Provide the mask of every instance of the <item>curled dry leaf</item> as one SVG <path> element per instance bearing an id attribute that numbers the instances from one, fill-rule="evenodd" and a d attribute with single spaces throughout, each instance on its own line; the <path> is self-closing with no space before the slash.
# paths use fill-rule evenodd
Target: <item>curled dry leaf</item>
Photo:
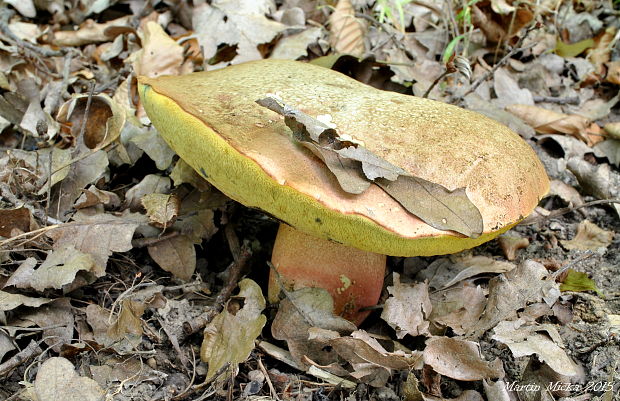
<path id="1" fill-rule="evenodd" d="M 131 16 L 126 16 L 103 23 L 97 23 L 90 19 L 81 24 L 78 30 L 58 31 L 53 33 L 52 44 L 62 47 L 67 46 L 81 46 L 87 44 L 104 42 L 114 39 L 105 31 L 111 27 L 123 27 L 130 26 Z"/>
<path id="2" fill-rule="evenodd" d="M 442 230 L 452 230 L 476 239 L 482 232 L 483 224 L 480 212 L 467 196 L 465 188 L 450 190 L 438 184 L 410 175 L 401 168 L 390 163 L 376 155 L 354 139 L 341 137 L 334 128 L 315 118 L 287 105 L 274 95 L 257 100 L 258 104 L 284 116 L 286 125 L 293 131 L 294 138 L 311 151 L 324 162 L 326 166 L 336 177 L 343 190 L 352 194 L 362 194 L 373 182 L 380 187 L 408 211 L 433 227 Z"/>
<path id="3" fill-rule="evenodd" d="M 577 115 L 568 115 L 530 105 L 519 105 L 509 105 L 506 109 L 520 118 L 534 128 L 537 132 L 545 134 L 563 134 L 572 135 L 587 142 L 585 135 L 587 128 L 591 123 L 587 118 Z"/>
<path id="4" fill-rule="evenodd" d="M 100 401 L 104 396 L 105 392 L 94 380 L 87 377 L 79 376 L 76 372 L 74 367 L 70 361 L 61 357 L 53 357 L 46 360 L 40 367 L 37 373 L 34 383 L 34 391 L 38 401 L 56 401 L 61 399 L 67 401 Z"/>
<path id="5" fill-rule="evenodd" d="M 37 225 L 31 214 L 30 210 L 25 207 L 19 207 L 21 208 L 9 209 L 0 209 L 0 236 L 7 238 L 36 229 Z"/>
<path id="6" fill-rule="evenodd" d="M 200 353 L 201 359 L 209 364 L 207 375 L 207 379 L 213 377 L 219 369 L 228 363 L 237 364 L 245 361 L 254 347 L 254 343 L 266 322 L 266 317 L 261 314 L 266 304 L 260 288 L 255 282 L 249 279 L 245 279 L 239 282 L 240 293 L 236 296 L 244 299 L 243 307 L 235 312 L 229 312 L 227 308 L 215 317 L 205 328 L 203 341 Z"/>
<path id="7" fill-rule="evenodd" d="M 570 250 L 580 250 L 582 251 L 589 250 L 600 253 L 604 253 L 608 246 L 612 243 L 614 236 L 614 232 L 602 229 L 595 224 L 587 220 L 584 220 L 579 223 L 576 236 L 571 240 L 560 241 L 564 247 Z"/>
<path id="8" fill-rule="evenodd" d="M 583 205 L 584 201 L 579 193 L 574 187 L 563 182 L 559 180 L 551 180 L 549 194 L 554 195 L 559 197 L 565 202 L 570 205 L 575 206 L 579 206 Z"/>
<path id="9" fill-rule="evenodd" d="M 427 340 L 424 352 L 424 363 L 432 367 L 434 371 L 440 374 L 457 380 L 472 381 L 494 378 L 502 378 L 505 374 L 503 368 L 502 361 L 498 358 L 491 362 L 487 362 L 482 358 L 478 344 L 474 342 L 445 337 L 435 337 Z"/>
<path id="10" fill-rule="evenodd" d="M 597 144 L 594 148 L 594 154 L 598 157 L 606 157 L 610 163 L 614 164 L 616 167 L 620 167 L 620 139 L 609 139 Z"/>
<path id="11" fill-rule="evenodd" d="M 605 133 L 610 137 L 614 139 L 620 139 L 620 122 L 611 122 L 613 123 L 609 123 L 605 124 L 604 129 Z"/>
<path id="12" fill-rule="evenodd" d="M 393 273 L 393 279 L 394 285 L 386 287 L 391 296 L 385 303 L 381 316 L 381 318 L 396 330 L 397 338 L 401 339 L 407 334 L 414 336 L 428 334 L 429 323 L 427 319 L 432 310 L 432 305 L 429 297 L 428 284 L 424 283 L 418 283 L 414 285 L 408 284 L 401 284 L 399 273 Z"/>
<path id="13" fill-rule="evenodd" d="M 84 144 L 90 149 L 101 149 L 114 142 L 118 139 L 125 123 L 126 119 L 126 114 L 118 104 L 111 98 L 103 93 L 98 95 L 90 96 L 90 104 L 88 107 L 88 113 L 86 116 L 86 108 L 89 101 L 89 95 L 77 95 L 70 100 L 66 102 L 60 107 L 57 118 L 58 122 L 70 127 L 70 135 L 74 141 L 78 141 L 83 140 Z M 84 125 L 84 138 L 78 138 Z"/>
<path id="14" fill-rule="evenodd" d="M 340 53 L 349 54 L 355 56 L 360 56 L 364 54 L 365 50 L 364 38 L 365 34 L 365 28 L 362 21 L 355 17 L 355 10 L 350 0 L 339 0 L 334 11 L 329 18 L 330 28 L 330 44 L 336 53 Z"/>
<path id="15" fill-rule="evenodd" d="M 503 252 L 506 259 L 512 261 L 516 259 L 517 251 L 520 249 L 526 248 L 529 246 L 530 242 L 528 238 L 524 238 L 513 234 L 511 235 L 503 235 L 498 238 L 498 242 Z"/>

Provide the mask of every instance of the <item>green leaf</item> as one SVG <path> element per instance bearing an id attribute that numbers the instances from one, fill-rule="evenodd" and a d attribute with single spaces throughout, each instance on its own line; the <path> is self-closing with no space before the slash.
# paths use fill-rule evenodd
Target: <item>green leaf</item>
<path id="1" fill-rule="evenodd" d="M 560 286 L 560 291 L 573 291 L 577 292 L 594 291 L 601 297 L 604 297 L 603 293 L 598 289 L 595 283 L 587 274 L 582 272 L 578 272 L 572 269 L 568 269 L 567 274 L 563 282 Z"/>
<path id="2" fill-rule="evenodd" d="M 458 35 L 458 36 L 454 38 L 450 41 L 446 47 L 442 56 L 442 60 L 445 65 L 450 59 L 456 47 L 464 37 L 464 35 Z"/>
<path id="3" fill-rule="evenodd" d="M 575 57 L 577 56 L 587 49 L 594 46 L 594 40 L 590 38 L 575 43 L 567 44 L 561 41 L 562 40 L 557 40 L 555 49 L 554 50 L 556 54 L 560 56 L 565 58 L 570 57 Z"/>

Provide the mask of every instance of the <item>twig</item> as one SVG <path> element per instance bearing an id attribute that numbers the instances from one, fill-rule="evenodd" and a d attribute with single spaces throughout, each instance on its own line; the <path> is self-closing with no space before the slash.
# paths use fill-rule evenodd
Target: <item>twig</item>
<path id="1" fill-rule="evenodd" d="M 573 105 L 577 105 L 581 102 L 578 96 L 571 97 L 563 97 L 565 98 L 560 97 L 538 96 L 533 96 L 533 100 L 538 103 L 542 102 L 549 103 L 554 103 L 562 105 L 569 104 Z"/>
<path id="2" fill-rule="evenodd" d="M 15 355 L 5 362 L 0 365 L 0 376 L 4 376 L 17 367 L 23 363 L 41 353 L 42 351 L 37 341 L 32 340 L 28 345 L 28 346 Z"/>
<path id="3" fill-rule="evenodd" d="M 227 283 L 221 290 L 217 296 L 213 305 L 206 311 L 192 320 L 183 323 L 183 330 L 187 336 L 196 333 L 203 328 L 222 310 L 225 303 L 230 297 L 233 291 L 237 286 L 241 272 L 247 263 L 251 255 L 250 249 L 246 247 L 242 247 L 238 261 L 233 262 L 229 268 L 229 275 Z"/>
<path id="4" fill-rule="evenodd" d="M 177 231 L 173 231 L 163 235 L 159 237 L 154 237 L 140 238 L 132 240 L 132 248 L 142 248 L 154 245 L 163 241 L 172 239 L 180 235 L 181 233 Z"/>
<path id="5" fill-rule="evenodd" d="M 422 97 L 427 99 L 429 95 L 433 88 L 445 77 L 450 74 L 454 73 L 456 71 L 452 71 L 447 68 L 446 69 L 440 76 L 436 78 L 423 95 Z"/>
<path id="6" fill-rule="evenodd" d="M 257 358 L 258 365 L 264 376 L 270 389 L 271 394 L 273 398 L 277 401 L 280 401 L 280 398 L 279 398 L 267 371 L 260 357 Z"/>
<path id="7" fill-rule="evenodd" d="M 548 215 L 544 216 L 538 216 L 531 219 L 525 219 L 518 225 L 531 225 L 536 224 L 553 217 L 558 217 L 576 210 L 588 207 L 593 206 L 604 204 L 611 204 L 615 203 L 620 204 L 620 199 L 607 199 L 603 200 L 599 200 L 588 202 L 578 206 L 571 206 L 551 211 Z"/>
<path id="8" fill-rule="evenodd" d="M 185 371 L 189 374 L 189 370 L 187 366 L 189 362 L 187 358 L 180 348 L 179 341 L 176 335 L 175 335 L 169 331 L 163 321 L 159 318 L 157 318 L 161 328 L 163 329 L 174 349 Z"/>
<path id="9" fill-rule="evenodd" d="M 451 97 L 448 103 L 455 104 L 459 103 L 469 94 L 475 91 L 481 84 L 492 76 L 496 70 L 507 62 L 513 55 L 521 51 L 527 50 L 535 46 L 538 43 L 532 43 L 526 46 L 521 47 L 524 41 L 531 31 L 535 29 L 537 25 L 534 24 L 529 27 L 513 48 L 488 71 L 481 76 L 472 84 L 468 90 L 461 94 Z"/>
<path id="10" fill-rule="evenodd" d="M 371 16 L 361 13 L 355 13 L 355 17 L 364 19 L 368 21 L 372 24 L 375 25 L 385 32 L 390 38 L 396 47 L 407 55 L 408 58 L 415 60 L 416 58 L 406 47 L 403 40 L 398 38 L 394 33 L 390 31 L 386 25 L 378 21 Z"/>

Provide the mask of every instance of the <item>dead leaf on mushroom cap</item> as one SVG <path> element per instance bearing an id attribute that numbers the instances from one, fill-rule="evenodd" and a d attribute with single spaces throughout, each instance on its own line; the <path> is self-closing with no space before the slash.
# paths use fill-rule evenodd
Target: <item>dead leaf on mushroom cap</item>
<path id="1" fill-rule="evenodd" d="M 273 95 L 257 100 L 257 103 L 285 117 L 285 123 L 293 132 L 293 137 L 319 157 L 336 177 L 343 190 L 352 194 L 360 194 L 367 190 L 373 182 L 379 186 L 407 210 L 431 226 L 441 230 L 451 230 L 476 239 L 483 231 L 483 220 L 480 212 L 467 196 L 465 188 L 458 188 L 451 191 L 443 186 L 411 175 L 401 168 L 376 155 L 361 144 L 340 136 L 337 130 L 283 102 Z"/>
<path id="2" fill-rule="evenodd" d="M 548 187 L 543 168 L 530 147 L 516 134 L 500 124 L 481 115 L 439 102 L 373 89 L 341 74 L 308 64 L 284 60 L 262 60 L 232 66 L 219 70 L 176 77 L 140 78 L 141 84 L 146 86 L 143 95 L 155 101 L 166 100 L 166 115 L 191 119 L 192 123 L 205 125 L 199 136 L 192 130 L 193 138 L 167 138 L 184 159 L 199 171 L 209 174 L 209 167 L 202 164 L 200 137 L 209 131 L 263 170 L 265 174 L 282 186 L 291 188 L 335 212 L 369 219 L 386 230 L 406 239 L 448 234 L 428 225 L 402 208 L 399 203 L 378 187 L 372 186 L 362 194 L 354 197 L 342 190 L 336 179 L 325 167 L 322 161 L 290 140 L 290 130 L 281 117 L 254 102 L 268 93 L 273 93 L 295 105 L 302 105 L 304 113 L 315 116 L 329 114 L 341 134 L 353 136 L 377 156 L 415 176 L 441 185 L 449 189 L 467 188 L 467 195 L 482 214 L 486 234 L 519 220 L 530 212 Z M 255 201 L 237 194 L 236 199 L 249 206 L 257 206 Z M 519 154 L 519 158 L 506 158 L 508 154 Z"/>

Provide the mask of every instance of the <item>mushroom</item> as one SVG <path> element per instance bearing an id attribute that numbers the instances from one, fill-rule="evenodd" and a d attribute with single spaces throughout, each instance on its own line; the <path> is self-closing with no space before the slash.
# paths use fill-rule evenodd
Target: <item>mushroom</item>
<path id="1" fill-rule="evenodd" d="M 359 309 L 375 305 L 381 292 L 387 256 L 427 256 L 453 253 L 479 245 L 508 230 L 531 212 L 548 189 L 549 183 L 544 168 L 532 149 L 516 134 L 503 125 L 482 115 L 440 102 L 375 89 L 334 71 L 306 63 L 283 60 L 259 60 L 212 71 L 156 78 L 139 77 L 139 93 L 148 116 L 170 146 L 201 175 L 229 197 L 247 206 L 263 210 L 282 221 L 274 246 L 272 263 L 279 274 L 270 274 L 269 301 L 277 301 L 281 285 L 290 289 L 317 285 L 328 290 L 334 299 L 336 312 L 357 323 L 361 322 L 368 313 Z M 483 220 L 483 233 L 476 238 L 434 228 L 409 212 L 377 185 L 372 185 L 361 194 L 353 195 L 342 190 L 335 177 L 318 157 L 295 141 L 281 116 L 255 103 L 268 94 L 274 94 L 311 116 L 328 115 L 340 134 L 349 135 L 375 154 L 412 175 L 442 185 L 448 189 L 465 188 L 468 197 L 481 213 Z"/>

